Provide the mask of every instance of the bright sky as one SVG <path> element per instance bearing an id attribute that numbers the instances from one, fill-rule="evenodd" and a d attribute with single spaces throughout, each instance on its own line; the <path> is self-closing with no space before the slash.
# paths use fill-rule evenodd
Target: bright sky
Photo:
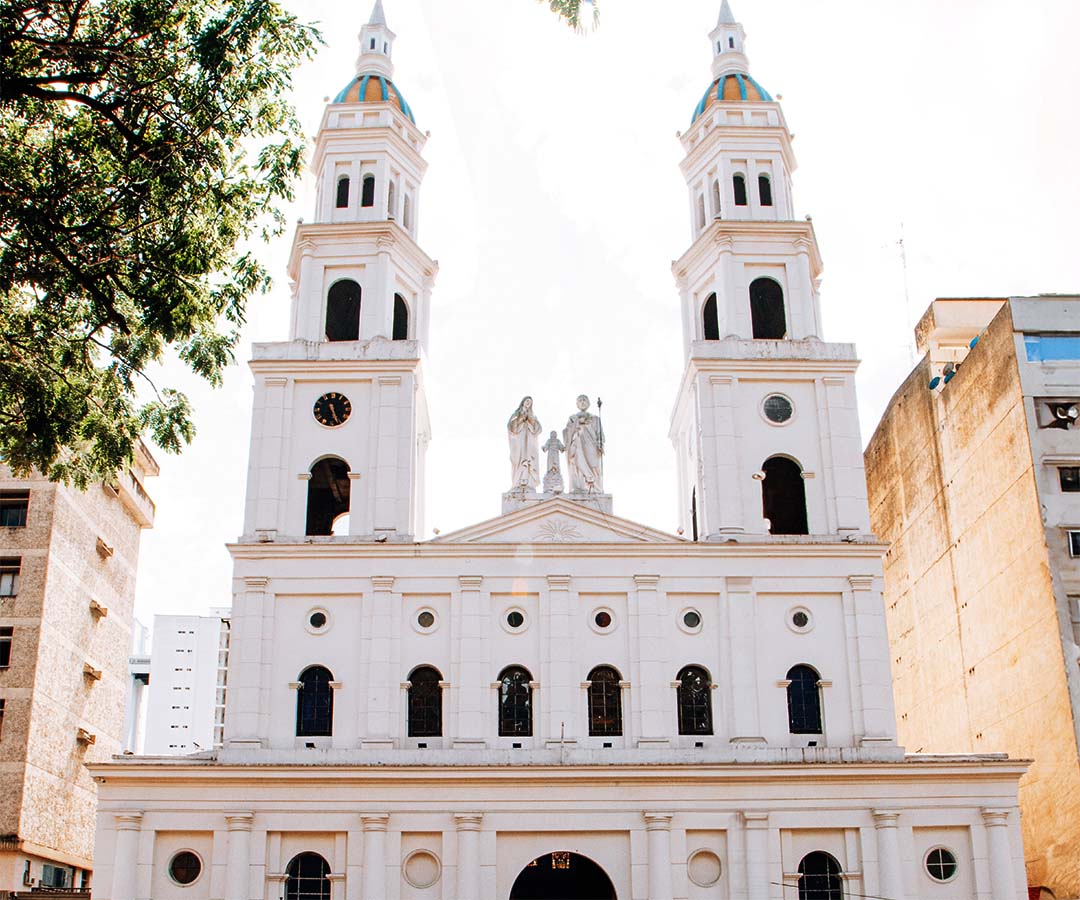
<path id="1" fill-rule="evenodd" d="M 427 537 L 496 516 L 509 479 L 505 424 L 523 394 L 532 394 L 545 431 L 562 428 L 579 393 L 602 397 L 607 448 L 604 479 L 618 515 L 673 531 L 678 507 L 668 422 L 683 366 L 678 298 L 669 264 L 690 246 L 690 214 L 676 131 L 687 129 L 693 109 L 711 80 L 709 35 L 721 0 L 604 0 L 600 30 L 576 36 L 536 0 L 384 0 L 388 22 L 397 34 L 395 80 L 431 138 L 424 153 L 430 165 L 420 198 L 419 243 L 441 266 L 433 297 L 430 353 L 424 367 L 434 434 L 428 457 Z M 752 76 L 782 102 L 800 164 L 793 181 L 797 214 L 812 214 L 825 263 L 822 297 L 826 340 L 856 342 L 862 361 L 858 382 L 864 442 L 911 365 L 911 326 L 934 297 L 1080 292 L 1077 211 L 1080 207 L 1079 4 L 1072 0 L 730 0 L 745 29 Z M 229 602 L 231 562 L 224 545 L 241 532 L 251 412 L 250 342 L 287 339 L 289 292 L 285 266 L 292 231 L 261 252 L 276 280 L 273 295 L 254 301 L 236 365 L 216 392 L 181 371 L 174 378 L 196 405 L 197 439 L 180 458 L 157 451 L 163 474 L 146 485 L 157 503 L 157 524 L 143 535 L 136 615 L 147 624 L 155 613 L 197 613 Z M 356 36 L 374 1 L 285 0 L 301 17 L 319 22 L 327 45 L 297 76 L 295 99 L 310 135 L 317 129 L 325 100 L 350 81 L 358 48 Z M 307 177 L 289 219 L 313 218 L 314 180 Z M 907 298 L 899 242 L 906 244 Z"/>

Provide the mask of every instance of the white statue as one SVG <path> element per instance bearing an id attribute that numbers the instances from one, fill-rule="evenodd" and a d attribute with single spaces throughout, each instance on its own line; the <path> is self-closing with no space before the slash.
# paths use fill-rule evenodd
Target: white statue
<path id="1" fill-rule="evenodd" d="M 548 440 L 541 449 L 547 454 L 547 469 L 543 481 L 544 492 L 552 494 L 563 493 L 564 486 L 561 469 L 560 453 L 565 450 L 565 446 L 559 439 L 556 431 L 552 430 Z"/>
<path id="2" fill-rule="evenodd" d="M 533 397 L 525 396 L 507 423 L 512 475 L 511 490 L 523 491 L 536 489 L 540 481 L 540 471 L 537 435 L 541 432 L 541 425 L 533 412 Z"/>
<path id="3" fill-rule="evenodd" d="M 590 402 L 587 396 L 582 395 L 577 398 L 578 412 L 570 417 L 564 430 L 563 437 L 566 449 L 570 488 L 571 492 L 603 492 L 602 475 L 603 436 L 599 419 L 588 412 Z"/>

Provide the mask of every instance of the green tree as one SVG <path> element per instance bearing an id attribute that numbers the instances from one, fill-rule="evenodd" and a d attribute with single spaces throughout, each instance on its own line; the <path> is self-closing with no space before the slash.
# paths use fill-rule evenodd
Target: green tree
<path id="1" fill-rule="evenodd" d="M 547 0 L 552 11 L 564 19 L 572 27 L 577 30 L 583 30 L 582 13 L 589 11 L 582 8 L 591 5 L 591 16 L 593 26 L 597 23 L 599 15 L 599 8 L 597 0 Z"/>
<path id="2" fill-rule="evenodd" d="M 284 98 L 295 65 L 312 54 L 320 36 L 272 0 L 0 0 L 0 457 L 21 474 L 35 467 L 55 479 L 83 484 L 111 475 L 130 460 L 139 435 L 148 432 L 160 446 L 175 453 L 194 436 L 190 406 L 182 391 L 149 382 L 153 364 L 173 351 L 197 374 L 217 384 L 232 357 L 249 298 L 269 287 L 268 275 L 243 246 L 246 239 L 282 230 L 279 201 L 290 199 L 303 162 L 303 138 L 297 118 Z"/>

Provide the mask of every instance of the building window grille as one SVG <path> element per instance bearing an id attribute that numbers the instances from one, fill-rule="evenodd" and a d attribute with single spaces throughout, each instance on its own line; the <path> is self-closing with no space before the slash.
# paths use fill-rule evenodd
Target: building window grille
<path id="1" fill-rule="evenodd" d="M 789 731 L 793 734 L 822 734 L 822 718 L 820 692 L 820 675 L 808 665 L 797 665 L 787 672 L 787 697 L 789 720 Z"/>
<path id="2" fill-rule="evenodd" d="M 372 175 L 368 175 L 363 178 L 362 185 L 362 194 L 361 203 L 362 207 L 373 207 L 375 202 L 375 177 Z"/>
<path id="3" fill-rule="evenodd" d="M 622 736 L 622 723 L 620 675 L 615 669 L 609 666 L 600 666 L 593 669 L 589 674 L 588 698 L 589 732 L 591 736 Z"/>
<path id="4" fill-rule="evenodd" d="M 67 868 L 45 863 L 42 867 L 42 872 L 41 885 L 56 888 L 66 888 L 70 886 L 70 880 L 71 870 Z"/>
<path id="5" fill-rule="evenodd" d="M 733 177 L 733 186 L 735 206 L 748 206 L 746 182 L 745 177 L 741 174 L 735 174 Z"/>
<path id="6" fill-rule="evenodd" d="M 1080 466 L 1071 466 L 1058 468 L 1060 488 L 1064 492 L 1080 492 Z"/>
<path id="7" fill-rule="evenodd" d="M 310 666 L 300 675 L 297 701 L 296 736 L 330 736 L 332 732 L 333 708 L 333 689 L 330 685 L 334 678 L 329 670 L 321 666 Z"/>
<path id="8" fill-rule="evenodd" d="M 429 666 L 423 666 L 413 671 L 409 677 L 410 686 L 408 690 L 408 737 L 442 737 L 442 676 L 438 670 Z"/>
<path id="9" fill-rule="evenodd" d="M 292 859 L 287 867 L 284 900 L 331 900 L 330 866 L 320 854 L 308 852 L 300 854 Z"/>
<path id="10" fill-rule="evenodd" d="M 841 867 L 835 858 L 823 851 L 815 851 L 804 857 L 799 865 L 798 900 L 844 900 L 844 893 Z"/>
<path id="11" fill-rule="evenodd" d="M 526 669 L 516 666 L 506 668 L 499 676 L 499 736 L 526 737 L 532 736 L 532 700 L 531 675 Z"/>
<path id="12" fill-rule="evenodd" d="M 349 204 L 350 182 L 349 176 L 343 175 L 337 180 L 336 203 L 336 208 L 341 209 L 347 208 Z"/>
<path id="13" fill-rule="evenodd" d="M 10 558 L 0 558 L 0 597 L 15 597 L 18 592 L 21 568 L 21 559 L 17 557 Z"/>
<path id="14" fill-rule="evenodd" d="M 29 490 L 16 490 L 14 491 L 0 491 L 0 527 L 26 527 L 29 499 Z"/>
<path id="15" fill-rule="evenodd" d="M 711 699 L 712 685 L 708 671 L 698 666 L 687 666 L 679 672 L 677 694 L 679 735 L 713 735 Z"/>
<path id="16" fill-rule="evenodd" d="M 0 669 L 7 669 L 10 665 L 13 640 L 13 627 L 7 626 L 5 627 L 0 627 Z"/>

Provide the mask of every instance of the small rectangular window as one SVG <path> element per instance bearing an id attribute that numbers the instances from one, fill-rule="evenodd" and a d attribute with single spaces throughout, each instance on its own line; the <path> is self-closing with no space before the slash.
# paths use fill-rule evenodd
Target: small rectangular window
<path id="1" fill-rule="evenodd" d="M 0 491 L 0 527 L 26 527 L 29 497 L 29 490 L 18 490 L 16 491 Z"/>
<path id="2" fill-rule="evenodd" d="M 10 665 L 11 654 L 13 639 L 13 628 L 9 626 L 5 627 L 0 627 L 0 669 L 7 669 Z"/>
<path id="3" fill-rule="evenodd" d="M 1058 471 L 1061 490 L 1064 492 L 1080 492 L 1080 466 L 1073 466 L 1071 467 L 1059 467 Z"/>
<path id="4" fill-rule="evenodd" d="M 5 707 L 5 699 L 0 697 L 0 740 L 2 740 L 3 734 L 3 726 Z"/>
<path id="5" fill-rule="evenodd" d="M 21 565 L 21 559 L 17 557 L 10 558 L 0 558 L 0 597 L 14 597 L 18 593 Z"/>
<path id="6" fill-rule="evenodd" d="M 1080 531 L 1074 530 L 1068 532 L 1069 550 L 1070 556 L 1074 558 L 1080 558 Z"/>

